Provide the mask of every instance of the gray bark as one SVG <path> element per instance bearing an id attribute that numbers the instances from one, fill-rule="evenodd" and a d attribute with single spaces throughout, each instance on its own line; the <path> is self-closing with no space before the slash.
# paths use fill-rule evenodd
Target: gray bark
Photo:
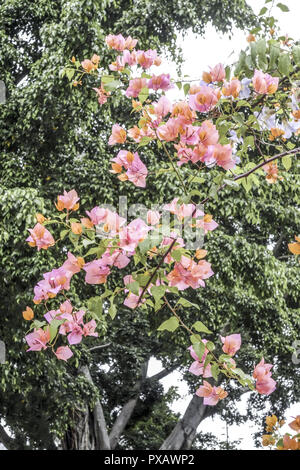
<path id="1" fill-rule="evenodd" d="M 199 424 L 207 417 L 213 413 L 203 403 L 203 398 L 201 398 L 196 395 L 194 395 L 189 404 L 187 408 L 183 417 L 178 422 L 171 433 L 163 443 L 159 450 L 173 450 L 190 449 L 196 434 Z"/>
<path id="2" fill-rule="evenodd" d="M 102 406 L 99 400 L 97 398 L 93 411 L 93 424 L 95 440 L 95 444 L 94 445 L 96 450 L 110 450 L 110 445 L 108 433 Z M 87 366 L 82 366 L 81 371 L 89 382 L 93 383 L 91 375 L 89 370 Z M 84 432 L 84 437 L 91 433 Z M 88 426 L 88 422 L 85 422 L 85 426 Z M 87 446 L 83 448 L 88 448 Z"/>
<path id="3" fill-rule="evenodd" d="M 135 383 L 134 390 L 135 396 L 128 401 L 123 407 L 116 420 L 110 433 L 109 437 L 111 449 L 115 448 L 121 435 L 125 428 L 131 417 L 138 400 L 142 383 L 143 383 L 147 375 L 148 361 L 146 361 L 141 368 L 141 375 L 139 380 Z"/>

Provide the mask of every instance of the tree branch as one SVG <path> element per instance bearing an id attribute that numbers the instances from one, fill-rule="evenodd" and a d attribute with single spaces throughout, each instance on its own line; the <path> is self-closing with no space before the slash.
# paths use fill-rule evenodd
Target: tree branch
<path id="1" fill-rule="evenodd" d="M 176 370 L 179 365 L 180 364 L 176 364 L 172 366 L 172 367 L 164 369 L 161 371 L 146 379 L 147 382 L 151 382 L 158 381 L 169 375 L 171 373 Z"/>
<path id="2" fill-rule="evenodd" d="M 288 155 L 298 154 L 296 153 L 300 152 L 300 148 L 298 146 L 298 148 L 288 151 L 285 152 L 274 156 L 269 159 L 262 162 L 253 168 L 246 172 L 240 175 L 235 176 L 232 181 L 236 181 L 240 179 L 248 177 L 251 174 L 263 166 L 273 161 Z M 217 189 L 217 193 L 218 192 L 223 189 L 229 184 L 225 183 L 224 183 Z M 212 198 L 209 196 L 199 203 L 203 204 L 205 203 Z"/>
<path id="3" fill-rule="evenodd" d="M 0 442 L 5 446 L 7 450 L 16 450 L 16 446 L 15 439 L 9 436 L 5 430 L 3 426 L 0 425 Z"/>
<path id="4" fill-rule="evenodd" d="M 194 394 L 186 410 L 184 415 L 178 422 L 171 433 L 163 443 L 159 450 L 171 450 L 190 449 L 191 446 L 196 434 L 197 429 L 199 425 L 209 414 L 213 410 L 209 410 L 207 406 L 203 404 L 203 399 Z"/>
<path id="5" fill-rule="evenodd" d="M 123 407 L 118 416 L 113 426 L 109 436 L 110 444 L 110 448 L 113 450 L 116 446 L 122 433 L 126 427 L 127 424 L 131 417 L 138 400 L 140 390 L 141 386 L 145 379 L 147 374 L 148 364 L 148 360 L 141 366 L 141 375 L 139 379 L 136 383 L 134 387 L 135 396 L 129 400 Z"/>
<path id="6" fill-rule="evenodd" d="M 96 450 L 110 450 L 110 445 L 108 433 L 105 419 L 102 406 L 99 399 L 97 399 L 94 408 L 93 412 L 94 416 L 94 427 L 96 439 Z M 94 385 L 88 366 L 82 366 L 81 371 L 86 378 L 90 383 Z"/>

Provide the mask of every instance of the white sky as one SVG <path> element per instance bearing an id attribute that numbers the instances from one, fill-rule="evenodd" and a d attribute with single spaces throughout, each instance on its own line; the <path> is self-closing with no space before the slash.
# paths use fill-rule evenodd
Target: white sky
<path id="1" fill-rule="evenodd" d="M 178 37 L 178 44 L 182 47 L 185 60 L 182 69 L 182 75 L 186 75 L 192 79 L 201 78 L 203 71 L 209 71 L 209 67 L 221 62 L 225 65 L 233 63 L 237 58 L 241 49 L 247 46 L 246 33 L 235 28 L 231 32 L 231 41 L 228 35 L 218 34 L 212 25 L 207 27 L 206 34 L 201 37 L 190 33 L 183 39 Z M 299 39 L 300 0 L 282 0 L 281 2 L 289 7 L 289 12 L 282 12 L 276 5 L 280 0 L 275 0 L 272 12 L 272 16 L 279 20 L 281 35 L 287 34 L 294 39 Z M 181 397 L 173 406 L 173 410 L 183 414 L 191 398 L 179 372 L 175 372 L 161 381 L 166 390 L 172 385 L 178 386 Z M 258 430 L 249 422 L 244 425 L 229 427 L 229 439 L 234 440 L 242 438 L 241 449 L 255 449 L 251 434 Z M 211 432 L 221 439 L 226 441 L 226 424 L 218 417 L 204 420 L 199 427 L 198 431 Z M 173 77 L 177 76 L 175 65 L 167 61 L 163 61 L 162 65 L 153 73 L 169 73 Z M 292 417 L 300 414 L 300 404 L 293 406 L 286 412 L 285 417 L 288 422 L 292 421 Z M 249 4 L 257 14 L 264 5 L 264 0 L 247 0 Z M 161 368 L 161 364 L 155 360 L 151 360 L 149 370 L 149 376 L 157 373 Z M 241 413 L 245 413 L 247 395 L 245 394 L 242 399 L 239 408 Z M 171 100 L 180 96 L 177 88 L 173 91 L 168 92 L 168 96 Z M 282 429 L 284 433 L 291 431 L 287 424 Z M 291 362 L 291 367 L 300 367 L 295 365 Z M 271 6 L 272 2 L 265 6 Z"/>

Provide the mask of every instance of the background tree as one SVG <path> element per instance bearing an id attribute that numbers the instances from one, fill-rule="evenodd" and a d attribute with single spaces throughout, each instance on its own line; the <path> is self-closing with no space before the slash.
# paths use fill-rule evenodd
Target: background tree
<path id="1" fill-rule="evenodd" d="M 32 257 L 32 252 L 24 243 L 26 228 L 32 225 L 35 211 L 47 213 L 47 199 L 54 200 L 59 191 L 75 187 L 88 208 L 100 202 L 115 203 L 121 185 L 107 171 L 112 154 L 106 143 L 116 115 L 119 121 L 128 124 L 126 109 L 117 98 L 105 108 L 99 108 L 91 88 L 75 91 L 58 74 L 68 57 L 85 58 L 94 52 L 99 54 L 103 63 L 109 63 L 109 54 L 103 46 L 106 33 L 124 31 L 139 39 L 144 48 L 163 45 L 176 59 L 175 30 L 192 27 L 195 32 L 203 32 L 205 24 L 210 20 L 223 32 L 230 28 L 232 21 L 245 28 L 256 21 L 244 2 L 165 2 L 161 7 L 155 2 L 49 2 L 25 2 L 5 1 L 1 7 L 1 77 L 7 86 L 7 103 L 1 106 L 1 214 L 1 289 L 3 293 L 0 335 L 7 345 L 7 362 L 1 366 L 0 414 L 13 433 L 12 439 L 0 427 L 0 438 L 7 448 L 106 448 L 108 441 L 105 420 L 114 446 L 129 448 L 134 445 L 144 448 L 157 448 L 168 436 L 178 417 L 168 408 L 174 396 L 173 391 L 166 395 L 158 384 L 159 377 L 147 378 L 146 369 L 149 359 L 154 356 L 163 362 L 165 375 L 183 359 L 190 363 L 182 338 L 175 339 L 164 332 L 163 345 L 158 341 L 155 329 L 161 321 L 141 313 L 137 318 L 120 305 L 118 317 L 103 348 L 93 349 L 94 341 L 78 350 L 75 365 L 65 367 L 47 356 L 33 357 L 20 348 L 25 326 L 20 313 L 32 298 L 32 288 L 42 272 L 58 265 L 66 256 L 57 249 Z M 286 381 L 295 380 L 295 389 L 288 395 L 281 391 L 276 403 L 281 406 L 281 411 L 297 396 L 298 378 L 288 365 L 297 317 L 296 271 L 291 261 L 274 260 L 268 248 L 273 241 L 277 241 L 276 256 L 287 256 L 283 249 L 296 231 L 296 214 L 291 201 L 296 198 L 292 182 L 285 181 L 282 187 L 259 189 L 255 189 L 247 201 L 239 192 L 211 203 L 209 210 L 217 213 L 222 230 L 219 237 L 209 241 L 214 253 L 219 279 L 211 283 L 205 297 L 196 298 L 210 322 L 210 327 L 217 332 L 224 327 L 224 317 L 230 331 L 248 328 L 250 356 L 245 350 L 245 363 L 255 357 L 255 348 L 263 342 L 265 355 L 272 358 L 277 351 L 280 372 Z M 157 184 L 153 176 L 148 192 L 120 190 L 132 201 L 145 203 L 165 201 L 168 197 L 170 184 L 176 184 L 172 174 Z M 72 290 L 73 300 L 93 296 L 94 289 L 76 284 Z M 196 430 L 196 421 L 189 437 L 177 429 L 175 436 L 181 435 L 179 447 L 190 446 Z M 199 423 L 208 413 L 200 400 L 193 398 L 191 407 L 197 407 Z M 146 156 L 153 169 L 155 160 L 164 158 L 153 154 L 150 148 Z M 262 400 L 256 400 L 256 409 L 263 407 Z M 268 211 L 260 206 L 263 199 L 269 207 Z M 236 412 L 227 419 L 241 419 Z M 269 204 L 270 196 L 276 196 L 276 203 Z M 283 335 L 283 323 L 291 325 Z M 193 393 L 194 389 L 192 378 L 187 376 Z M 282 286 L 285 282 L 286 299 L 282 295 Z M 253 332 L 253 324 L 261 326 L 260 330 Z M 136 442 L 136 430 L 143 430 Z M 103 334 L 106 327 L 103 317 Z"/>

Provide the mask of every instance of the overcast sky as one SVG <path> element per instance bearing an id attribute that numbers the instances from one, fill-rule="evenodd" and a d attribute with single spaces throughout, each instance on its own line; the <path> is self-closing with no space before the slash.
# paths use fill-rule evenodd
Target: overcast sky
<path id="1" fill-rule="evenodd" d="M 239 55 L 240 50 L 247 46 L 246 38 L 247 34 L 235 28 L 231 31 L 231 40 L 228 35 L 218 34 L 212 26 L 208 26 L 205 35 L 201 37 L 190 33 L 183 40 L 179 36 L 178 43 L 182 48 L 185 61 L 182 70 L 182 75 L 188 75 L 191 79 L 200 78 L 204 70 L 209 70 L 209 66 L 213 66 L 220 62 L 224 63 L 225 65 L 233 63 Z M 286 34 L 295 39 L 300 39 L 299 29 L 300 11 L 300 0 L 282 0 L 280 1 L 289 7 L 289 12 L 284 13 L 275 5 L 279 2 L 275 0 L 271 15 L 279 20 L 279 25 L 282 35 Z M 177 385 L 181 394 L 181 398 L 173 407 L 174 411 L 184 413 L 191 397 L 188 393 L 187 387 L 181 380 L 181 375 L 176 372 L 163 380 L 164 387 L 167 389 L 172 385 Z M 258 429 L 249 422 L 245 425 L 241 426 L 231 426 L 229 429 L 229 437 L 231 441 L 239 438 L 243 439 L 240 448 L 245 449 L 254 449 L 254 443 L 250 433 L 254 433 Z M 199 427 L 198 431 L 210 432 L 225 440 L 226 432 L 226 425 L 218 418 L 213 419 L 206 419 Z M 168 72 L 173 76 L 177 76 L 175 64 L 163 62 L 160 68 L 159 73 Z M 289 423 L 292 417 L 300 413 L 300 403 L 287 410 L 285 417 Z M 248 4 L 258 13 L 264 5 L 264 0 L 248 0 Z M 161 368 L 159 361 L 151 361 L 150 365 L 149 376 L 159 371 Z M 244 413 L 247 394 L 242 399 L 240 406 L 241 413 Z M 177 89 L 167 94 L 170 98 L 174 98 L 178 93 Z M 285 433 L 290 430 L 287 425 L 283 429 Z M 291 367 L 300 367 L 295 365 L 291 362 Z M 271 2 L 265 6 L 271 5 Z"/>

